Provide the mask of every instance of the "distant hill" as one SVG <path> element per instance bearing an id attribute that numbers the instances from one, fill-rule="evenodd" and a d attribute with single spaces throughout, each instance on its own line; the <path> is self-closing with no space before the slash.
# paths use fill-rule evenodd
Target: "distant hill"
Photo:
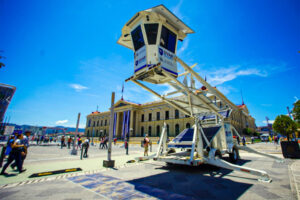
<path id="1" fill-rule="evenodd" d="M 42 128 L 46 126 L 40 126 L 24 125 L 20 125 L 9 123 L 8 126 L 15 126 L 15 129 L 20 130 L 24 131 L 22 132 L 29 131 L 30 131 L 34 133 L 39 133 L 44 129 Z M 72 127 L 56 126 L 54 127 L 47 127 L 46 132 L 47 133 L 49 134 L 54 133 L 61 133 L 64 131 L 61 129 L 66 129 L 66 132 L 75 132 L 76 130 L 76 128 Z M 84 128 L 80 128 L 79 127 L 78 132 L 84 132 L 85 130 Z"/>

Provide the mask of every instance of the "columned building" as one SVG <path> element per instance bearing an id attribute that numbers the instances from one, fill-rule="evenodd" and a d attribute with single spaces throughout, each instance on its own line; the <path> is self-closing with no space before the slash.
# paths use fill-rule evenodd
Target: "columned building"
<path id="1" fill-rule="evenodd" d="M 128 134 L 132 137 L 143 137 L 146 133 L 151 137 L 159 137 L 164 123 L 166 123 L 168 136 L 173 137 L 177 135 L 186 128 L 190 128 L 194 124 L 194 120 L 166 103 L 162 101 L 155 101 L 142 104 L 138 104 L 127 101 L 121 99 L 114 104 L 114 122 L 113 129 L 114 137 L 123 138 Z M 85 130 L 85 134 L 88 138 L 92 136 L 96 137 L 108 135 L 109 131 L 110 111 L 102 112 L 95 111 L 87 116 L 87 122 Z M 243 104 L 236 107 L 232 112 L 229 119 L 234 127 L 240 132 L 241 134 L 244 128 L 249 128 L 254 132 L 256 128 L 255 119 L 249 115 L 249 112 L 245 104 Z"/>

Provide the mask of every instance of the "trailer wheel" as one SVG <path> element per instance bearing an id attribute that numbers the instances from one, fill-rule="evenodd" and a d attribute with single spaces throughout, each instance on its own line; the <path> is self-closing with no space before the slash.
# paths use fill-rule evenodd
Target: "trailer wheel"
<path id="1" fill-rule="evenodd" d="M 232 150 L 232 153 L 229 153 L 230 162 L 235 163 L 237 162 L 239 158 L 239 154 L 238 149 L 234 147 Z"/>

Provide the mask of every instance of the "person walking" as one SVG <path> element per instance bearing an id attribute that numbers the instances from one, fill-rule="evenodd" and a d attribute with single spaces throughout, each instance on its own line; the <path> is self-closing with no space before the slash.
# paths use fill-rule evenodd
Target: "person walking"
<path id="1" fill-rule="evenodd" d="M 22 137 L 21 135 L 21 144 L 25 146 L 22 148 L 20 148 L 21 154 L 21 167 L 23 170 L 23 165 L 24 161 L 26 158 L 28 151 L 29 145 L 29 141 L 27 136 L 23 135 Z M 17 162 L 15 161 L 12 165 L 11 163 L 11 168 L 13 169 L 17 166 Z"/>
<path id="2" fill-rule="evenodd" d="M 150 141 L 147 134 L 146 134 L 143 142 L 144 146 L 144 156 L 148 156 L 148 152 L 149 142 Z"/>
<path id="3" fill-rule="evenodd" d="M 99 149 L 103 149 L 104 141 L 104 137 L 101 137 L 100 142 Z"/>
<path id="4" fill-rule="evenodd" d="M 86 158 L 88 157 L 88 153 L 89 143 L 89 139 L 86 139 L 82 145 L 82 147 L 84 151 L 83 157 Z"/>
<path id="5" fill-rule="evenodd" d="M 12 139 L 10 139 L 15 141 L 11 141 L 10 144 L 12 149 L 10 153 L 6 163 L 3 167 L 1 172 L 0 175 L 6 175 L 5 171 L 10 164 L 15 160 L 16 160 L 17 165 L 19 173 L 26 171 L 26 169 L 22 169 L 21 160 L 21 149 L 25 146 L 21 144 L 21 141 L 23 134 L 19 134 L 17 138 L 17 140 Z"/>
<path id="6" fill-rule="evenodd" d="M 255 137 L 251 136 L 251 143 L 254 144 L 254 138 Z"/>
<path id="7" fill-rule="evenodd" d="M 109 137 L 105 136 L 103 147 L 103 148 L 108 149 L 107 142 L 108 142 L 108 138 Z"/>
<path id="8" fill-rule="evenodd" d="M 71 141 L 72 143 L 72 139 L 69 135 L 68 139 L 67 144 L 68 142 L 68 149 L 70 149 Z"/>
<path id="9" fill-rule="evenodd" d="M 66 136 L 62 136 L 61 139 L 61 149 L 64 147 L 65 137 Z"/>
<path id="10" fill-rule="evenodd" d="M 81 149 L 82 140 L 80 136 L 79 136 L 77 140 L 78 143 L 77 148 L 78 150 L 78 147 Z"/>
<path id="11" fill-rule="evenodd" d="M 238 136 L 236 137 L 238 145 L 240 145 L 240 137 Z"/>
<path id="12" fill-rule="evenodd" d="M 242 139 L 243 146 L 246 146 L 246 139 L 244 135 Z"/>

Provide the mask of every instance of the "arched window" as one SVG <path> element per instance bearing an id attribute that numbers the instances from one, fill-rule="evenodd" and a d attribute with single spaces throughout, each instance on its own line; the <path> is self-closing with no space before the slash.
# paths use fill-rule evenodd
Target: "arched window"
<path id="1" fill-rule="evenodd" d="M 175 119 L 178 119 L 179 117 L 179 110 L 176 109 L 175 112 Z"/>
<path id="2" fill-rule="evenodd" d="M 156 136 L 158 136 L 159 138 L 160 134 L 160 127 L 161 126 L 157 125 L 156 130 Z"/>
<path id="3" fill-rule="evenodd" d="M 147 121 L 152 121 L 152 113 L 149 113 L 149 117 L 148 118 L 149 120 Z"/>
<path id="4" fill-rule="evenodd" d="M 91 120 L 89 120 L 88 123 L 88 127 L 92 126 L 91 125 Z"/>
<path id="5" fill-rule="evenodd" d="M 93 127 L 95 127 L 95 120 L 93 123 Z"/>
<path id="6" fill-rule="evenodd" d="M 148 128 L 148 136 L 151 136 L 152 131 L 152 127 L 150 125 Z"/>
<path id="7" fill-rule="evenodd" d="M 96 137 L 98 137 L 98 130 L 96 130 Z"/>
<path id="8" fill-rule="evenodd" d="M 168 123 L 167 125 L 167 136 L 171 135 L 170 134 L 169 129 L 170 131 Z"/>
<path id="9" fill-rule="evenodd" d="M 190 128 L 190 123 L 187 123 L 186 126 L 186 128 Z"/>
<path id="10" fill-rule="evenodd" d="M 89 137 L 90 133 L 89 134 L 89 129 L 87 132 L 87 137 Z"/>
<path id="11" fill-rule="evenodd" d="M 142 125 L 141 130 L 141 136 L 144 136 L 144 127 Z"/>
<path id="12" fill-rule="evenodd" d="M 179 124 L 176 124 L 175 127 L 175 135 L 177 136 L 178 135 L 180 130 L 179 129 Z"/>
<path id="13" fill-rule="evenodd" d="M 107 126 L 107 120 L 105 120 L 105 126 Z"/>
<path id="14" fill-rule="evenodd" d="M 101 120 L 101 126 L 103 126 L 103 120 Z"/>

